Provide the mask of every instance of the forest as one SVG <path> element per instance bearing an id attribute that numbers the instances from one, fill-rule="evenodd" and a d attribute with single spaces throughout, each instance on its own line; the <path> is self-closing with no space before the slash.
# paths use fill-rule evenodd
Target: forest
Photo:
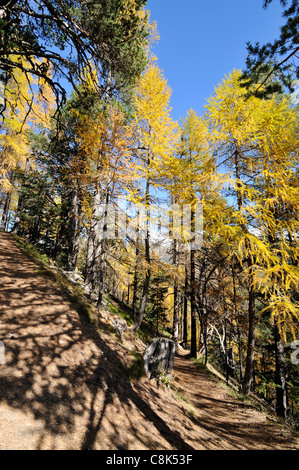
<path id="1" fill-rule="evenodd" d="M 275 407 L 277 415 L 299 427 L 299 371 L 298 367 L 299 275 L 299 138 L 298 103 L 294 97 L 292 86 L 298 74 L 294 61 L 298 52 L 299 1 L 283 2 L 286 23 L 277 42 L 260 48 L 251 46 L 246 70 L 232 70 L 215 89 L 201 116 L 191 108 L 180 123 L 171 118 L 171 89 L 151 48 L 159 40 L 158 27 L 151 19 L 144 0 L 54 0 L 10 0 L 0 7 L 0 120 L 0 228 L 26 240 L 40 251 L 51 265 L 78 276 L 99 310 L 108 293 L 131 308 L 133 318 L 132 333 L 136 333 L 144 321 L 150 323 L 159 335 L 162 331 L 204 363 L 210 362 L 238 385 L 244 396 L 253 392 Z"/>

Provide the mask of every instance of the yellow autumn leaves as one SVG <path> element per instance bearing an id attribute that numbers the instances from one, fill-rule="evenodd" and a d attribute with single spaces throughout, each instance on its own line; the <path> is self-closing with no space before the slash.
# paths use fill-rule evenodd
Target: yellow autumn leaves
<path id="1" fill-rule="evenodd" d="M 41 79 L 38 82 L 32 75 L 23 73 L 16 69 L 5 87 L 5 94 L 6 106 L 4 112 L 4 121 L 0 131 L 0 186 L 5 193 L 11 191 L 11 184 L 9 180 L 9 173 L 19 167 L 24 167 L 27 158 L 30 152 L 27 131 L 41 126 L 45 129 L 49 129 L 51 116 L 53 112 L 55 99 L 52 92 L 46 82 Z M 26 68 L 26 59 L 19 57 L 18 59 Z"/>
<path id="2" fill-rule="evenodd" d="M 299 310 L 294 297 L 294 292 L 298 291 L 299 284 L 298 255 L 299 204 L 298 185 L 298 160 L 299 140 L 297 111 L 291 104 L 287 96 L 275 96 L 267 100 L 261 100 L 254 97 L 247 98 L 245 89 L 240 85 L 240 72 L 234 71 L 216 90 L 207 107 L 207 117 L 211 132 L 211 137 L 217 148 L 219 163 L 222 167 L 227 168 L 226 174 L 231 190 L 232 201 L 230 205 L 234 208 L 230 225 L 233 221 L 237 226 L 235 251 L 246 272 L 246 260 L 250 257 L 252 261 L 250 269 L 254 289 L 264 296 L 265 311 L 269 311 L 278 323 L 285 338 L 286 332 L 291 330 L 293 334 L 299 317 Z"/>
<path id="3" fill-rule="evenodd" d="M 267 100 L 247 96 L 247 90 L 240 83 L 241 72 L 235 70 L 215 89 L 215 93 L 208 101 L 205 115 L 200 118 L 194 110 L 189 111 L 182 123 L 172 121 L 170 108 L 171 90 L 163 74 L 153 59 L 140 79 L 133 98 L 133 114 L 129 120 L 120 105 L 112 102 L 100 109 L 97 114 L 73 110 L 77 143 L 81 153 L 74 156 L 71 171 L 86 184 L 94 184 L 103 189 L 109 187 L 109 193 L 126 195 L 130 202 L 140 203 L 140 182 L 147 180 L 154 187 L 168 192 L 170 201 L 180 204 L 202 202 L 204 214 L 204 234 L 206 238 L 221 241 L 226 247 L 228 257 L 236 255 L 243 266 L 243 276 L 248 275 L 247 258 L 251 258 L 250 273 L 254 289 L 265 297 L 266 307 L 278 321 L 283 332 L 292 331 L 299 317 L 298 307 L 292 293 L 298 290 L 298 235 L 299 231 L 298 160 L 299 140 L 297 111 L 287 97 L 275 96 Z M 9 172 L 24 164 L 30 151 L 26 131 L 31 127 L 42 125 L 48 129 L 53 97 L 45 84 L 38 84 L 43 91 L 36 94 L 35 101 L 31 100 L 30 87 L 38 85 L 30 78 L 17 75 L 8 83 L 6 91 L 10 105 L 5 112 L 5 122 L 0 134 L 0 183 L 3 191 L 9 191 Z M 23 125 L 28 109 L 31 118 Z M 127 1 L 124 6 L 128 9 L 132 2 Z"/>

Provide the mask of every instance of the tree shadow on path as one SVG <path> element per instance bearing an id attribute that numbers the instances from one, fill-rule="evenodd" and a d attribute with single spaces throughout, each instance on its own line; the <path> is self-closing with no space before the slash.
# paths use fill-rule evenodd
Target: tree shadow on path
<path id="1" fill-rule="evenodd" d="M 193 449 L 176 430 L 175 425 L 170 427 L 138 392 L 127 379 L 124 358 L 126 350 L 111 337 L 97 332 L 69 303 L 51 280 L 40 274 L 34 261 L 17 246 L 10 235 L 0 233 L 0 339 L 5 343 L 5 364 L 0 366 L 0 408 L 2 403 L 36 421 L 41 425 L 32 431 L 35 448 L 62 448 L 85 449 L 100 448 L 129 449 Z M 1 429 L 2 446 L 5 444 L 5 430 Z M 20 440 L 24 430 L 20 421 Z"/>

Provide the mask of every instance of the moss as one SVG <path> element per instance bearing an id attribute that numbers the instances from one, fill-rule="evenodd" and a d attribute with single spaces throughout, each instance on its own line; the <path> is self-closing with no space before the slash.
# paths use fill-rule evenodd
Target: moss
<path id="1" fill-rule="evenodd" d="M 133 356 L 133 360 L 131 364 L 127 369 L 127 375 L 130 380 L 139 380 L 143 377 L 145 377 L 144 361 L 143 356 L 139 353 L 132 351 L 129 353 Z"/>
<path id="2" fill-rule="evenodd" d="M 128 326 L 133 325 L 133 321 L 132 318 L 127 311 L 125 311 L 121 308 L 120 308 L 115 305 L 116 301 L 113 304 L 109 299 L 109 298 L 104 299 L 106 300 L 109 309 L 112 314 L 115 314 L 127 321 Z"/>

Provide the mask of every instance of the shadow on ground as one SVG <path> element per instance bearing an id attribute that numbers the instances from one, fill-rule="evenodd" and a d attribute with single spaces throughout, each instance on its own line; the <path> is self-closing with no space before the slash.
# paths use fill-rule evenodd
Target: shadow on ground
<path id="1" fill-rule="evenodd" d="M 100 448 L 126 449 L 134 445 L 138 448 L 154 448 L 161 445 L 161 439 L 168 448 L 181 449 L 193 448 L 183 440 L 175 429 L 171 429 L 143 398 L 134 390 L 125 373 L 124 355 L 129 353 L 105 334 L 105 341 L 101 336 L 84 318 L 80 317 L 48 279 L 38 274 L 36 264 L 18 248 L 8 234 L 0 234 L 0 281 L 1 285 L 0 298 L 0 338 L 5 344 L 5 365 L 0 366 L 0 402 L 7 404 L 11 407 L 33 415 L 34 419 L 42 423 L 43 432 L 39 432 L 36 447 L 44 448 L 49 442 L 49 435 L 56 435 L 64 447 L 64 436 L 74 436 L 67 439 L 65 445 L 81 449 Z M 150 424 L 155 432 L 149 435 Z"/>
<path id="2" fill-rule="evenodd" d="M 148 449 L 152 450 L 233 449 L 278 448 L 286 443 L 271 427 L 263 426 L 253 419 L 242 420 L 242 414 L 235 415 L 232 407 L 236 404 L 227 396 L 213 395 L 213 383 L 193 366 L 187 363 L 185 358 L 178 358 L 175 371 L 177 384 L 192 400 L 188 405 L 177 399 L 170 390 L 162 390 L 146 382 L 131 383 L 126 373 L 126 365 L 131 354 L 115 337 L 104 332 L 100 333 L 81 316 L 57 288 L 50 279 L 40 274 L 37 265 L 16 244 L 9 234 L 0 233 L 0 339 L 5 345 L 5 364 L 0 366 L 0 449 L 14 448 L 55 449 Z"/>

